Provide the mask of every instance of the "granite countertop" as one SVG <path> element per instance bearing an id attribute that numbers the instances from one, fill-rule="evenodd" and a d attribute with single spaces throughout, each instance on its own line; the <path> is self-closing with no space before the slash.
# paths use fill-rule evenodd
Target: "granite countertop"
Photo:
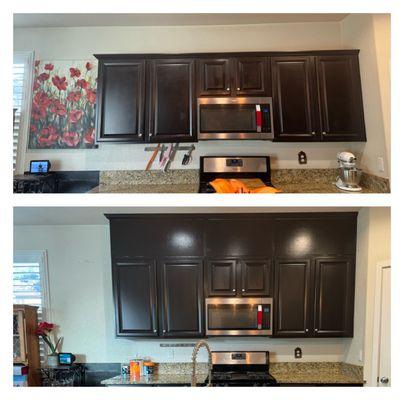
<path id="1" fill-rule="evenodd" d="M 159 170 L 143 171 L 100 171 L 100 184 L 89 191 L 88 193 L 198 193 L 199 187 L 199 170 L 188 170 L 171 170 L 167 172 L 163 172 Z M 360 192 L 354 192 L 344 191 L 337 188 L 334 183 L 338 173 L 338 169 L 280 169 L 271 171 L 271 177 L 273 185 L 284 193 L 343 193 L 347 194 L 356 193 L 390 193 L 389 181 L 386 179 L 363 173 L 361 183 L 363 190 Z"/>
<path id="2" fill-rule="evenodd" d="M 132 380 L 128 377 L 124 378 L 120 375 L 116 376 L 112 378 L 101 381 L 101 384 L 107 386 L 134 386 L 157 385 L 161 386 L 165 385 L 169 386 L 170 385 L 176 386 L 191 385 L 191 373 L 179 373 L 169 374 L 165 373 L 163 374 L 155 374 L 147 376 L 142 376 L 136 380 Z M 197 385 L 204 385 L 207 376 L 206 372 L 205 374 L 196 374 L 197 381 Z"/>
<path id="3" fill-rule="evenodd" d="M 269 372 L 277 381 L 281 385 L 363 385 L 363 367 L 341 362 L 275 362 L 270 364 Z M 191 381 L 191 372 L 192 368 L 191 363 L 163 363 L 158 366 L 158 373 L 150 376 L 142 376 L 137 380 L 130 380 L 130 377 L 124 378 L 119 375 L 112 378 L 101 381 L 101 384 L 107 386 L 139 386 L 156 385 L 161 386 L 168 385 L 177 386 L 190 385 Z M 207 376 L 207 363 L 197 363 L 197 384 L 203 386 Z"/>
<path id="4" fill-rule="evenodd" d="M 293 362 L 271 363 L 270 368 L 270 372 L 279 384 L 308 385 L 312 384 L 337 385 L 341 384 L 346 385 L 359 385 L 363 384 L 363 369 L 362 367 L 340 362 L 301 362 L 299 363 Z"/>

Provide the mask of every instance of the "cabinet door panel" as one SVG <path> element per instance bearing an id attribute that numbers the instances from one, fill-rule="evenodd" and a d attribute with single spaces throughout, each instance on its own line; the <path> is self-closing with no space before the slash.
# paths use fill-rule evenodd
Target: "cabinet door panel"
<path id="1" fill-rule="evenodd" d="M 242 96 L 263 96 L 267 94 L 267 57 L 244 57 L 244 58 L 235 58 L 235 94 Z"/>
<path id="2" fill-rule="evenodd" d="M 230 60 L 228 59 L 214 58 L 204 59 L 198 61 L 198 96 L 227 96 L 231 94 L 230 67 Z"/>
<path id="3" fill-rule="evenodd" d="M 157 309 L 156 286 L 156 269 L 155 262 L 150 260 L 143 260 L 135 261 L 121 259 L 114 261 L 113 268 L 114 298 L 115 300 L 116 318 L 117 336 L 157 336 Z"/>
<path id="4" fill-rule="evenodd" d="M 236 260 L 227 260 L 211 260 L 207 262 L 207 272 L 206 276 L 207 282 L 207 292 L 208 296 L 235 296 L 237 288 L 236 287 Z"/>
<path id="5" fill-rule="evenodd" d="M 310 260 L 306 259 L 297 260 L 277 260 L 275 264 L 274 301 L 275 306 L 274 313 L 274 336 L 281 337 L 300 337 L 307 336 L 313 332 L 309 327 L 310 323 L 309 303 L 310 297 Z"/>
<path id="6" fill-rule="evenodd" d="M 364 118 L 362 98 L 360 77 L 358 60 L 357 56 L 322 56 L 316 58 L 316 66 L 319 89 L 319 98 L 322 121 L 322 140 L 329 141 L 366 141 Z"/>
<path id="7" fill-rule="evenodd" d="M 99 81 L 97 105 L 97 141 L 120 141 L 127 142 L 144 140 L 144 121 L 145 61 L 141 60 L 131 61 L 104 61 L 100 60 L 99 75 Z"/>
<path id="8" fill-rule="evenodd" d="M 203 265 L 201 260 L 173 260 L 163 262 L 161 266 L 161 279 L 163 319 L 163 327 L 162 336 L 189 337 L 195 337 L 202 336 L 203 332 Z"/>
<path id="9" fill-rule="evenodd" d="M 353 336 L 354 287 L 355 273 L 354 267 L 353 258 L 349 257 L 336 257 L 334 258 L 320 258 L 316 259 L 315 272 L 315 299 L 314 322 L 314 336 Z"/>
<path id="10" fill-rule="evenodd" d="M 149 136 L 150 140 L 160 142 L 166 141 L 170 142 L 189 141 L 194 141 L 196 133 L 194 112 L 195 104 L 194 81 L 194 60 L 186 59 L 168 59 L 166 60 L 152 60 L 150 66 L 150 83 L 151 87 L 149 121 Z"/>
<path id="11" fill-rule="evenodd" d="M 283 141 L 311 141 L 319 139 L 318 124 L 315 119 L 317 113 L 314 98 L 314 87 L 313 64 L 312 57 L 274 57 L 271 59 L 272 67 L 272 87 L 274 103 L 274 114 L 275 134 L 276 140 Z"/>
<path id="12" fill-rule="evenodd" d="M 253 259 L 249 260 L 245 259 L 241 261 L 241 296 L 270 296 L 270 262 L 266 260 L 257 260 Z"/>

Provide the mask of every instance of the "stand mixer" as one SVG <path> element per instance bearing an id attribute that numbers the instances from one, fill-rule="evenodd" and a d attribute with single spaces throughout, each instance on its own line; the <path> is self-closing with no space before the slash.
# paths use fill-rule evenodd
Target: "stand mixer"
<path id="1" fill-rule="evenodd" d="M 362 171 L 356 167 L 356 159 L 355 155 L 349 152 L 344 151 L 337 154 L 337 158 L 339 166 L 339 175 L 336 180 L 335 185 L 341 190 L 357 192 L 361 191 L 363 189 L 359 186 L 360 178 L 361 180 Z"/>

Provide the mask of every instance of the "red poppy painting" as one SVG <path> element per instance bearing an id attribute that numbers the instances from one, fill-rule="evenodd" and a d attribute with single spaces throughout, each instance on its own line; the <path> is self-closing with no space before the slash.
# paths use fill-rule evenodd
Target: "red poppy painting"
<path id="1" fill-rule="evenodd" d="M 35 77 L 33 87 L 33 94 L 29 142 L 29 149 L 64 149 L 95 148 L 94 134 L 95 130 L 95 110 L 97 83 L 97 69 L 95 61 L 77 61 L 71 62 L 61 61 L 53 62 L 36 60 L 35 65 Z"/>

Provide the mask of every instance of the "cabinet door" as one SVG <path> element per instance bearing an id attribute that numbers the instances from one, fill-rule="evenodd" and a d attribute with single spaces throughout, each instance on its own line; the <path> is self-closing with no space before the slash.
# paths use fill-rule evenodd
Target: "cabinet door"
<path id="1" fill-rule="evenodd" d="M 225 58 L 210 58 L 208 59 L 202 59 L 198 60 L 198 96 L 229 96 L 231 93 L 230 64 L 230 60 Z"/>
<path id="2" fill-rule="evenodd" d="M 268 260 L 250 259 L 245 259 L 240 261 L 241 273 L 241 296 L 270 296 L 270 263 Z"/>
<path id="3" fill-rule="evenodd" d="M 162 262 L 160 273 L 162 301 L 162 336 L 177 337 L 198 337 L 203 335 L 203 265 L 201 260 L 171 260 Z"/>
<path id="4" fill-rule="evenodd" d="M 312 141 L 319 140 L 319 125 L 316 117 L 318 114 L 314 94 L 314 74 L 312 57 L 298 56 L 300 57 L 271 57 L 272 87 L 274 110 L 275 140 L 280 141 Z"/>
<path id="5" fill-rule="evenodd" d="M 195 77 L 194 68 L 195 70 L 194 60 L 190 59 L 159 59 L 150 62 L 150 89 L 148 127 L 149 140 L 156 142 L 173 142 L 196 141 L 195 116 L 195 98 L 194 81 Z"/>
<path id="6" fill-rule="evenodd" d="M 158 336 L 157 314 L 156 267 L 155 262 L 151 260 L 131 260 L 121 259 L 115 261 L 113 265 L 113 278 L 117 336 Z"/>
<path id="7" fill-rule="evenodd" d="M 97 106 L 97 140 L 101 142 L 135 142 L 144 140 L 144 118 L 145 96 L 145 60 L 124 61 L 106 61 L 100 60 L 99 69 L 99 76 Z"/>
<path id="8" fill-rule="evenodd" d="M 235 65 L 235 94 L 238 96 L 263 96 L 267 94 L 267 74 L 268 66 L 266 57 L 244 57 L 234 59 Z"/>
<path id="9" fill-rule="evenodd" d="M 23 311 L 14 311 L 13 314 L 13 363 L 24 363 L 27 361 L 26 338 L 25 330 L 24 313 Z"/>
<path id="10" fill-rule="evenodd" d="M 315 293 L 314 316 L 314 336 L 336 337 L 340 336 L 353 337 L 354 292 L 355 271 L 353 257 L 327 257 L 315 259 Z"/>
<path id="11" fill-rule="evenodd" d="M 316 57 L 316 65 L 319 93 L 319 97 L 321 116 L 321 129 L 323 141 L 366 141 L 365 127 L 358 58 L 357 56 L 322 56 Z"/>
<path id="12" fill-rule="evenodd" d="M 312 331 L 310 328 L 310 308 L 309 304 L 310 298 L 310 281 L 311 271 L 310 260 L 306 259 L 293 259 L 291 260 L 277 260 L 275 264 L 274 299 L 274 336 L 281 337 L 302 337 L 311 335 Z"/>
<path id="13" fill-rule="evenodd" d="M 207 279 L 207 296 L 236 296 L 237 292 L 236 281 L 236 260 L 228 260 L 225 259 L 221 260 L 211 260 L 207 262 L 206 281 Z"/>

